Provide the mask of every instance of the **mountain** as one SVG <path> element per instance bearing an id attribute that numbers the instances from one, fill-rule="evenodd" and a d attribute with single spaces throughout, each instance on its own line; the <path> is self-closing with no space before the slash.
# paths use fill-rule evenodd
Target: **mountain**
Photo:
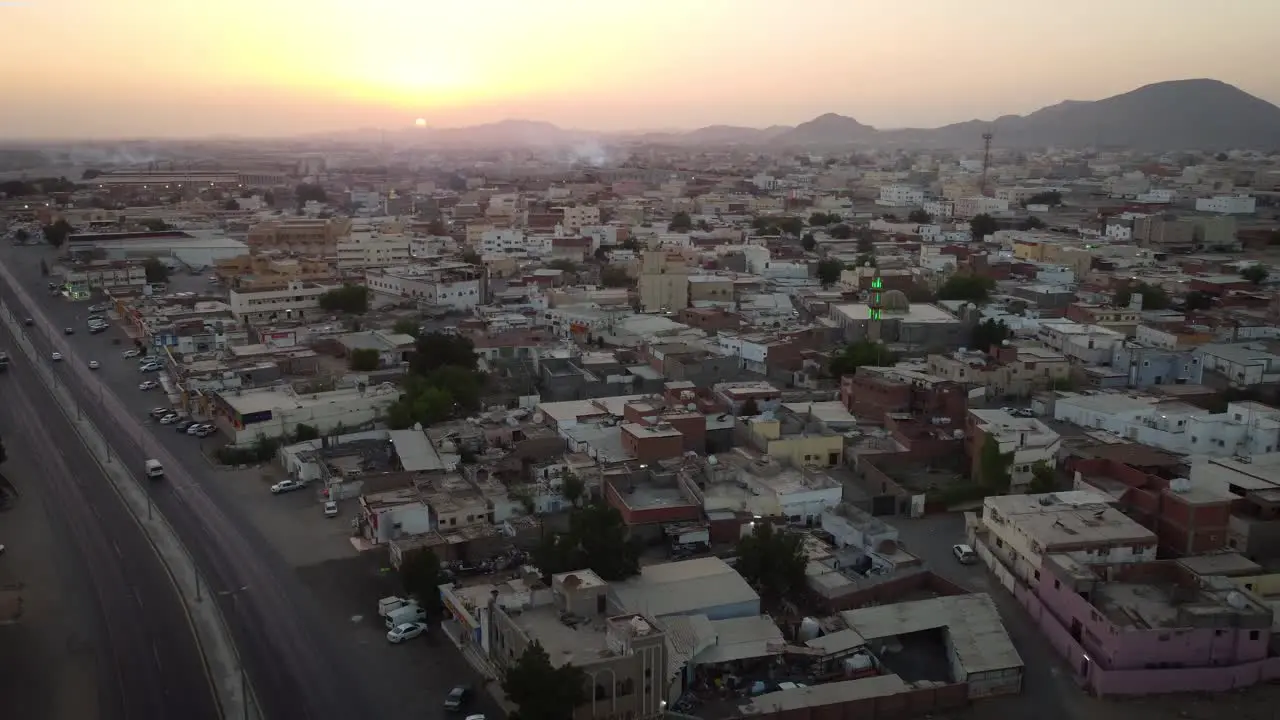
<path id="1" fill-rule="evenodd" d="M 431 144 L 441 144 L 459 146 L 553 146 L 571 144 L 591 138 L 594 134 L 563 129 L 549 122 L 513 119 L 492 123 L 458 128 L 436 129 L 422 129 L 421 138 Z"/>
<path id="2" fill-rule="evenodd" d="M 843 145 L 864 142 L 873 138 L 877 132 L 873 127 L 863 124 L 852 118 L 834 113 L 828 113 L 776 135 L 770 140 L 770 144 L 790 146 L 820 146 Z"/>
<path id="3" fill-rule="evenodd" d="M 1280 148 L 1280 108 L 1224 82 L 1206 79 L 1194 79 L 1151 84 L 1126 93 L 1095 101 L 1065 101 L 1024 116 L 1008 115 L 989 121 L 974 120 L 933 129 L 911 129 L 880 132 L 880 140 L 889 144 L 941 147 L 979 147 L 982 133 L 992 132 L 999 147 L 1089 146 L 1119 146 L 1153 150 L 1250 148 L 1263 149 Z"/>

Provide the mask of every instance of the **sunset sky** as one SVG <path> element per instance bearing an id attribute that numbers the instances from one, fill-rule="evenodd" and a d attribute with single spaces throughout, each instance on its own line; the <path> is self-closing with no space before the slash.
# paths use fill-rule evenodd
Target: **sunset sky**
<path id="1" fill-rule="evenodd" d="M 688 128 L 711 124 L 793 124 L 834 111 L 879 127 L 924 126 L 1031 111 L 1064 99 L 1097 99 L 1160 80 L 1206 77 L 1223 80 L 1274 103 L 1280 103 L 1280 73 L 1275 72 L 1280 36 L 1280 2 L 1264 0 L 1073 0 L 917 0 L 907 3 L 834 0 L 168 0 L 0 0 L 0 138 L 194 136 L 211 134 L 274 135 L 359 127 L 408 128 L 418 116 L 439 128 L 527 117 L 568 127 L 606 130 Z"/>

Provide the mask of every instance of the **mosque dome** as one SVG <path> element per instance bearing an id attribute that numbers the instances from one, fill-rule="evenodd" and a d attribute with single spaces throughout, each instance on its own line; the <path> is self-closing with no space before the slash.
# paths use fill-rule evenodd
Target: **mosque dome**
<path id="1" fill-rule="evenodd" d="M 910 302 L 905 294 L 899 290 L 889 290 L 882 295 L 880 305 L 883 310 L 890 311 L 907 312 L 910 308 Z"/>

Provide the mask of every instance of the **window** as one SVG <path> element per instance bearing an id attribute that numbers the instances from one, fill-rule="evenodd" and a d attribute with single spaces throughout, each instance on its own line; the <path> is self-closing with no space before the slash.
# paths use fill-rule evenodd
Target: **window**
<path id="1" fill-rule="evenodd" d="M 1254 641 L 1258 640 L 1259 636 L 1259 631 L 1255 630 L 1251 630 L 1249 636 L 1250 640 Z"/>

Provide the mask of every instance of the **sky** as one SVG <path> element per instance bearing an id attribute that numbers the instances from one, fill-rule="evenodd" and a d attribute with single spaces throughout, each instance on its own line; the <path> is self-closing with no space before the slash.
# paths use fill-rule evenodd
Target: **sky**
<path id="1" fill-rule="evenodd" d="M 0 0 L 0 138 L 86 138 L 194 137 L 215 134 L 274 136 L 357 128 L 409 129 L 419 117 L 433 127 L 453 127 L 517 118 L 549 121 L 562 127 L 608 131 L 692 128 L 713 124 L 751 125 L 795 124 L 832 111 L 878 127 L 931 127 L 964 120 L 1027 112 L 1068 99 L 1096 100 L 1162 80 L 1206 77 L 1221 80 L 1280 105 L 1280 74 L 1273 69 L 1280 40 L 1280 3 L 1273 0 L 914 0 L 907 2 L 852 0 L 168 0 Z"/>

